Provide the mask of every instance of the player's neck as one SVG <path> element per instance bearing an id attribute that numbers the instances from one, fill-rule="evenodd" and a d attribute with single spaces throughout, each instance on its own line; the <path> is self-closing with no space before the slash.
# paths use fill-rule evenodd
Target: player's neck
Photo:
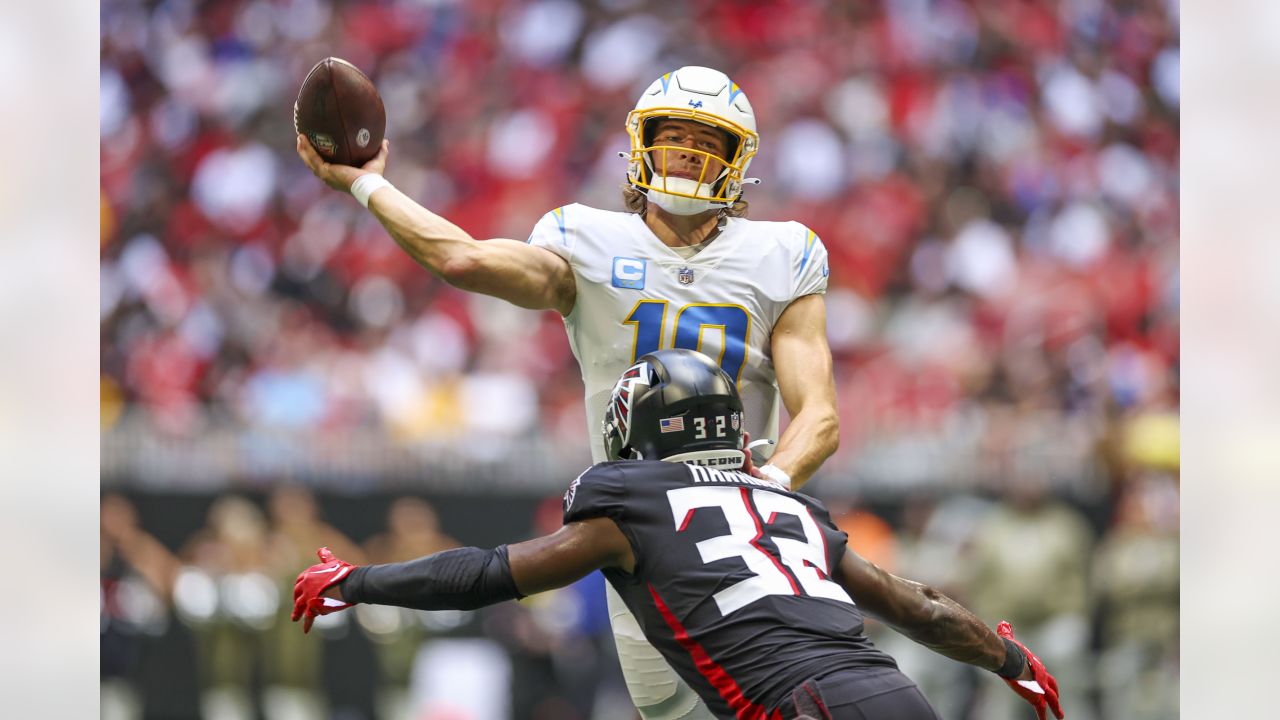
<path id="1" fill-rule="evenodd" d="M 671 247 L 693 246 L 706 241 L 716 229 L 719 211 L 714 209 L 694 215 L 684 216 L 672 214 L 651 203 L 647 207 L 644 216 L 645 223 L 659 240 Z"/>

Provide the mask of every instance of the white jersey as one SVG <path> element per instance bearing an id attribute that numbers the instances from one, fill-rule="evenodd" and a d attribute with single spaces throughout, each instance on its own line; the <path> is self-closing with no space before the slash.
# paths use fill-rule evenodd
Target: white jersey
<path id="1" fill-rule="evenodd" d="M 775 323 L 791 302 L 799 297 L 827 291 L 828 259 L 823 244 L 810 229 L 796 222 L 763 222 L 729 217 L 720 235 L 687 261 L 655 236 L 639 214 L 607 211 L 574 204 L 548 212 L 536 225 L 528 242 L 553 252 L 568 261 L 576 277 L 576 305 L 564 320 L 570 344 L 582 372 L 592 458 L 596 463 L 606 459 L 601 427 L 609 395 L 620 374 L 640 356 L 661 348 L 689 348 L 708 354 L 736 381 L 744 404 L 746 427 L 752 439 L 777 439 L 779 395 L 771 354 L 771 336 Z"/>

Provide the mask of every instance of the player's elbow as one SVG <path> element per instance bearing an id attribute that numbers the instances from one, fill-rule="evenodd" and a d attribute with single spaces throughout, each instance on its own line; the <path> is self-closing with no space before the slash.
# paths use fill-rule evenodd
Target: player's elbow
<path id="1" fill-rule="evenodd" d="M 818 419 L 816 434 L 827 457 L 831 456 L 837 451 L 840 442 L 839 435 L 839 419 L 834 408 L 828 408 L 823 411 Z"/>
<path id="2" fill-rule="evenodd" d="M 929 639 L 941 630 L 945 607 L 939 600 L 944 597 L 941 592 L 928 585 L 913 583 L 909 583 L 911 590 L 896 606 L 896 618 L 894 624 L 918 640 Z"/>
<path id="3" fill-rule="evenodd" d="M 439 275 L 450 285 L 464 290 L 473 285 L 484 272 L 484 262 L 479 248 L 465 248 L 451 254 L 439 264 Z"/>

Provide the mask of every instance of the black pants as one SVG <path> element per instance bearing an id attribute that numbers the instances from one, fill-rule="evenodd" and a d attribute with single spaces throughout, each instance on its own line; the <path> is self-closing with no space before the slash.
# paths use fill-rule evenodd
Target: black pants
<path id="1" fill-rule="evenodd" d="M 941 720 L 939 716 L 914 683 L 898 670 L 890 667 L 870 667 L 842 671 L 807 681 L 793 691 L 791 701 L 785 702 L 779 709 L 784 719 L 809 718 L 813 720 Z"/>

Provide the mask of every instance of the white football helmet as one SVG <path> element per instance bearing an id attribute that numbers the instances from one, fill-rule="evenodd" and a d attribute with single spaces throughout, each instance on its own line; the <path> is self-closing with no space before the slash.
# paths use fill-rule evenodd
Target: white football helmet
<path id="1" fill-rule="evenodd" d="M 673 214 L 692 215 L 717 207 L 730 207 L 741 194 L 747 168 L 758 150 L 759 141 L 754 114 L 746 95 L 726 74 L 714 69 L 697 66 L 687 66 L 665 74 L 646 89 L 627 118 L 626 126 L 630 139 L 628 178 L 630 185 L 645 193 L 651 201 Z M 731 139 L 726 159 L 697 148 L 679 148 L 683 151 L 703 155 L 702 171 L 705 176 L 709 160 L 714 158 L 725 167 L 717 177 L 682 178 L 665 176 L 666 153 L 673 151 L 671 146 L 653 146 L 655 119 L 668 118 L 693 120 L 727 132 Z"/>

